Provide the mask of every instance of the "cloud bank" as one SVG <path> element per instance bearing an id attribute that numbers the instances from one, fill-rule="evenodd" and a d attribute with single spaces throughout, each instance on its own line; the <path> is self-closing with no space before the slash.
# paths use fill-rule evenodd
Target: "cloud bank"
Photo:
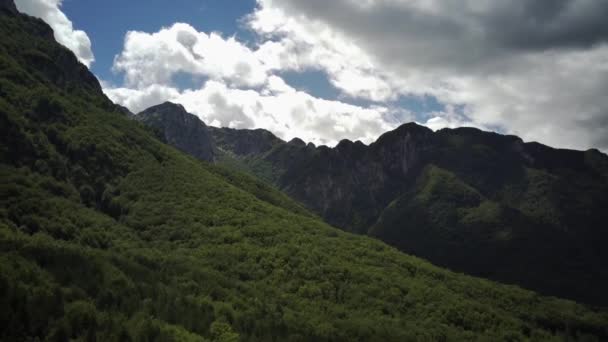
<path id="1" fill-rule="evenodd" d="M 382 133 L 395 127 L 396 123 L 389 120 L 392 116 L 405 114 L 403 110 L 380 105 L 358 106 L 335 100 L 328 100 L 315 97 L 289 86 L 276 72 L 287 69 L 274 66 L 277 57 L 269 54 L 261 48 L 252 49 L 239 42 L 233 37 L 224 38 L 220 34 L 199 32 L 186 23 L 177 23 L 153 33 L 131 31 L 126 34 L 123 52 L 115 57 L 114 70 L 125 74 L 124 87 L 105 86 L 104 90 L 111 99 L 127 107 L 135 113 L 148 107 L 168 100 L 182 104 L 190 112 L 197 115 L 208 124 L 236 128 L 264 128 L 287 140 L 296 137 L 318 144 L 335 144 L 342 138 L 371 142 Z M 180 89 L 174 79 L 183 73 L 200 80 L 200 87 L 195 89 Z"/>
<path id="2" fill-rule="evenodd" d="M 216 33 L 198 32 L 187 24 L 179 23 L 152 33 L 127 32 L 123 51 L 115 59 L 114 70 L 125 75 L 125 85 L 117 88 L 107 87 L 106 91 L 111 98 L 135 111 L 166 100 L 179 102 L 210 124 L 244 128 L 266 127 L 284 138 L 299 136 L 308 141 L 334 143 L 343 138 L 358 139 L 368 142 L 400 122 L 415 120 L 435 129 L 465 125 L 496 129 L 555 146 L 584 149 L 595 146 L 608 151 L 608 30 L 608 2 L 589 0 L 517 0 L 506 2 L 483 0 L 368 0 L 364 1 L 344 0 L 259 0 L 256 9 L 243 22 L 258 37 L 255 46 L 248 46 L 231 37 L 226 38 Z M 341 94 L 338 99 L 322 99 L 294 89 L 281 78 L 281 72 L 321 72 Z M 442 110 L 412 113 L 396 104 L 403 97 L 423 99 L 431 97 L 442 105 Z M 183 73 L 199 81 L 193 89 L 179 89 L 176 80 Z"/>

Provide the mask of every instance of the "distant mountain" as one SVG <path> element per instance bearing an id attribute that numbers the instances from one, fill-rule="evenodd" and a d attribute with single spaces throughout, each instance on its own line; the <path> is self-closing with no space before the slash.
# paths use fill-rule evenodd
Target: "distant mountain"
<path id="1" fill-rule="evenodd" d="M 50 28 L 41 20 L 17 13 L 8 1 L 1 1 L 0 14 L 0 341 L 307 341 L 546 340 L 573 339 L 596 341 L 608 339 L 608 311 L 582 306 L 571 301 L 543 297 L 526 290 L 450 272 L 403 253 L 375 239 L 342 232 L 322 222 L 275 189 L 240 173 L 198 160 L 162 142 L 165 125 L 196 122 L 184 115 L 176 121 L 158 114 L 163 130 L 147 128 L 104 96 L 95 77 L 68 50 L 55 42 Z M 188 131 L 199 141 L 197 128 Z"/>
<path id="2" fill-rule="evenodd" d="M 547 294 L 561 296 L 599 305 L 608 305 L 608 248 L 608 210 L 608 157 L 597 150 L 579 151 L 554 149 L 537 143 L 525 143 L 518 137 L 486 132 L 472 128 L 445 129 L 434 132 L 425 127 L 409 123 L 383 135 L 371 145 L 343 140 L 334 148 L 310 145 L 297 138 L 287 143 L 262 129 L 248 130 L 208 127 L 214 142 L 217 160 L 221 164 L 247 171 L 276 186 L 336 227 L 352 232 L 374 236 L 408 253 L 414 254 L 451 269 L 500 281 L 518 284 Z"/>

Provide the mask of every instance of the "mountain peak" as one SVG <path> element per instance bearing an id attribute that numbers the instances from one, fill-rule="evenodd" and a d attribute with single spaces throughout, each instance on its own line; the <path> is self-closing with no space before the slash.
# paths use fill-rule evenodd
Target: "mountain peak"
<path id="1" fill-rule="evenodd" d="M 410 136 L 424 136 L 429 135 L 434 133 L 430 128 L 420 125 L 414 122 L 409 122 L 401 125 L 397 128 L 391 131 L 385 133 L 380 136 L 372 145 L 382 145 L 393 142 L 395 139 L 399 139 L 403 137 Z"/>
<path id="2" fill-rule="evenodd" d="M 394 132 L 405 133 L 405 132 L 414 133 L 432 133 L 431 129 L 425 126 L 418 124 L 414 122 L 409 122 L 401 125 L 396 129 L 392 131 Z"/>
<path id="3" fill-rule="evenodd" d="M 183 105 L 175 103 L 168 101 L 166 101 L 162 103 L 148 108 L 141 112 L 140 114 L 144 113 L 157 112 L 161 112 L 176 111 L 182 113 L 187 113 L 187 112 L 183 106 Z"/>
<path id="4" fill-rule="evenodd" d="M 296 146 L 302 147 L 306 146 L 306 143 L 301 139 L 297 137 L 296 137 L 292 139 L 288 142 L 288 144 Z"/>
<path id="5" fill-rule="evenodd" d="M 182 104 L 178 104 L 171 102 L 167 101 L 165 102 L 148 108 L 138 114 L 137 113 L 137 117 L 144 116 L 151 116 L 158 115 L 163 116 L 165 120 L 178 121 L 182 122 L 183 124 L 202 125 L 206 127 L 206 124 L 197 116 L 186 111 Z"/>
<path id="6" fill-rule="evenodd" d="M 203 160 L 210 161 L 214 161 L 214 145 L 208 128 L 205 124 L 198 116 L 188 113 L 182 105 L 169 102 L 164 103 L 151 107 L 141 112 L 135 116 L 135 119 L 142 122 L 147 125 L 153 127 L 163 139 L 180 150 Z"/>
<path id="7" fill-rule="evenodd" d="M 336 146 L 337 149 L 340 149 L 345 147 L 348 146 L 352 145 L 354 143 L 351 140 L 347 139 L 342 139 Z"/>

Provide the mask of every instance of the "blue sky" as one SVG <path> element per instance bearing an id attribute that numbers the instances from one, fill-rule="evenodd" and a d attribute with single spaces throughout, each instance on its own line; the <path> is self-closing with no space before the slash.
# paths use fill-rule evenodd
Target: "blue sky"
<path id="1" fill-rule="evenodd" d="M 116 84 L 121 83 L 121 76 L 111 72 L 114 56 L 121 52 L 126 32 L 132 30 L 148 32 L 154 32 L 165 26 L 169 26 L 177 22 L 184 22 L 188 23 L 200 31 L 210 32 L 217 31 L 227 36 L 237 35 L 238 39 L 252 40 L 251 32 L 242 28 L 239 24 L 239 19 L 252 12 L 255 6 L 255 0 L 240 0 L 236 1 L 214 0 L 180 0 L 176 1 L 164 0 L 131 1 L 111 0 L 99 1 L 85 0 L 64 0 L 62 10 L 71 20 L 76 28 L 83 30 L 87 33 L 91 41 L 96 60 L 91 69 L 98 77 Z"/>
<path id="2" fill-rule="evenodd" d="M 103 2 L 71 0 L 64 0 L 62 10 L 72 21 L 75 27 L 88 33 L 96 60 L 91 66 L 91 70 L 101 79 L 115 85 L 121 84 L 123 76 L 120 72 L 112 71 L 113 57 L 121 52 L 126 31 L 156 32 L 162 27 L 167 27 L 177 22 L 188 23 L 200 32 L 219 32 L 224 36 L 234 36 L 245 44 L 253 44 L 256 38 L 242 23 L 242 18 L 254 11 L 256 4 L 255 0 L 224 1 L 220 0 L 181 0 L 174 4 L 166 0 L 149 0 L 143 7 L 139 1 L 128 1 L 108 0 Z M 305 71 L 280 73 L 284 80 L 293 87 L 323 99 L 339 99 L 340 91 L 329 82 L 324 72 L 316 70 Z M 419 97 L 403 96 L 391 101 L 392 105 L 404 108 L 420 114 L 420 119 L 424 118 L 424 113 L 441 110 L 443 106 L 433 97 Z M 199 86 L 202 80 L 182 73 L 173 78 L 176 85 L 181 89 Z M 346 98 L 342 96 L 342 100 L 359 105 L 369 105 L 375 102 L 353 98 Z"/>
<path id="3" fill-rule="evenodd" d="M 605 19 L 608 1 L 574 1 L 568 6 L 559 6 L 562 2 L 546 2 L 540 6 L 536 0 L 515 0 L 508 2 L 469 1 L 456 4 L 450 0 L 423 1 L 379 0 L 373 2 L 309 0 L 199 0 L 161 1 L 14 0 L 21 11 L 41 18 L 54 28 L 56 39 L 71 50 L 99 78 L 108 98 L 136 112 L 164 101 L 177 102 L 210 125 L 240 128 L 266 128 L 285 140 L 295 137 L 318 144 L 332 145 L 344 138 L 370 143 L 383 133 L 405 122 L 414 121 L 436 130 L 447 127 L 471 126 L 520 136 L 527 141 L 537 141 L 557 147 L 584 149 L 595 147 L 608 151 L 608 103 L 605 99 L 608 82 L 608 23 Z"/>

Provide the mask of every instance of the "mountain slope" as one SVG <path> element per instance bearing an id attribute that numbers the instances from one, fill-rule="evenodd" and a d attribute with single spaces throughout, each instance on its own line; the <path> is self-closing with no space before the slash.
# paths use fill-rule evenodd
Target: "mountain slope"
<path id="1" fill-rule="evenodd" d="M 183 152 L 205 161 L 226 160 L 224 152 L 216 150 L 208 127 L 196 116 L 186 112 L 182 106 L 167 102 L 160 105 L 152 107 L 132 117 L 137 121 L 141 122 L 152 129 L 152 133 L 162 141 L 171 145 Z M 267 183 L 259 180 L 248 173 L 236 170 L 232 167 L 217 164 L 212 166 L 208 164 L 208 170 L 220 176 L 231 184 L 252 194 L 261 200 L 296 213 L 308 216 L 313 215 L 300 204 L 289 197 L 282 192 L 278 191 Z"/>
<path id="2" fill-rule="evenodd" d="M 574 339 L 600 340 L 608 337 L 608 314 L 604 311 L 594 311 L 569 301 L 541 297 L 531 292 L 442 270 L 367 237 L 351 235 L 332 228 L 314 218 L 276 207 L 237 187 L 211 167 L 160 142 L 150 131 L 130 119 L 103 95 L 93 76 L 76 60 L 73 54 L 53 41 L 49 28 L 40 20 L 0 9 L 0 180 L 0 303 L 0 340 L 149 340 L 177 341 L 360 340 L 398 341 L 417 340 L 549 340 L 569 336 Z"/>
<path id="3" fill-rule="evenodd" d="M 317 147 L 297 139 L 285 143 L 265 130 L 240 130 L 208 127 L 216 146 L 219 163 L 250 172 L 278 187 L 332 224 L 347 231 L 375 236 L 401 249 L 455 270 L 527 287 L 548 294 L 572 298 L 596 305 L 608 306 L 608 296 L 604 290 L 608 285 L 608 233 L 605 229 L 608 219 L 608 157 L 596 150 L 578 151 L 553 149 L 537 143 L 525 143 L 517 137 L 485 132 L 471 128 L 446 129 L 435 132 L 411 122 L 383 135 L 371 145 L 343 140 L 335 148 Z M 463 197 L 466 188 L 476 194 L 474 199 Z"/>

